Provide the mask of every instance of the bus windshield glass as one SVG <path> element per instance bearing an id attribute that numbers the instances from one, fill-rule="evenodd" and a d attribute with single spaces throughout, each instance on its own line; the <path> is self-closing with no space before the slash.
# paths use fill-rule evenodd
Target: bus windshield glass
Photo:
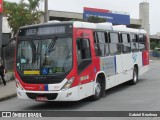
<path id="1" fill-rule="evenodd" d="M 21 74 L 26 75 L 56 75 L 63 74 L 71 70 L 72 66 L 72 38 L 70 37 L 55 37 L 52 39 L 48 39 L 38 40 L 30 39 L 26 41 L 20 41 L 18 42 L 17 51 L 17 69 Z"/>

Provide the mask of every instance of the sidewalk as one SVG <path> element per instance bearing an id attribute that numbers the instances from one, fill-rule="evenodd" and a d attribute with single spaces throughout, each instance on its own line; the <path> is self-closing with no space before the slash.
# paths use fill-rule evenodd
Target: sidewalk
<path id="1" fill-rule="evenodd" d="M 10 80 L 9 82 L 8 80 L 5 87 L 3 84 L 0 84 L 0 102 L 11 98 L 16 96 L 17 95 L 16 92 L 16 87 L 15 80 Z"/>

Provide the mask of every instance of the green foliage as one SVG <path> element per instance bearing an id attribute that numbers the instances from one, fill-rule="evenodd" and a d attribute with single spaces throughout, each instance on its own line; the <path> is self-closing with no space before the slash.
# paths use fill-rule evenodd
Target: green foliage
<path id="1" fill-rule="evenodd" d="M 160 42 L 158 42 L 152 41 L 150 44 L 151 50 L 155 50 L 155 48 L 160 48 Z"/>
<path id="2" fill-rule="evenodd" d="M 92 16 L 91 15 L 88 19 L 88 22 L 97 23 L 107 22 L 106 21 L 106 20 L 107 19 L 98 17 Z"/>
<path id="3" fill-rule="evenodd" d="M 151 50 L 154 50 L 156 47 L 157 43 L 155 42 L 151 42 L 150 45 Z"/>
<path id="4" fill-rule="evenodd" d="M 19 28 L 19 27 L 32 24 L 38 23 L 40 22 L 39 19 L 42 14 L 43 14 L 43 12 L 39 10 L 39 5 L 41 1 L 42 0 L 28 0 L 28 3 L 25 2 L 25 0 L 20 0 L 20 2 L 18 4 L 13 2 L 4 1 L 4 8 L 3 8 L 4 10 L 3 15 L 7 17 L 8 21 L 14 35 L 14 37 L 17 32 Z"/>

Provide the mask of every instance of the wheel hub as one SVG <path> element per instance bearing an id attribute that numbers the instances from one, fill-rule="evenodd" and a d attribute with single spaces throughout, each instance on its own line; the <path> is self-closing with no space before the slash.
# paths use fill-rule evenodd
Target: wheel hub
<path id="1" fill-rule="evenodd" d="M 134 80 L 136 83 L 137 79 L 137 75 L 135 70 L 134 72 Z"/>
<path id="2" fill-rule="evenodd" d="M 95 89 L 95 93 L 97 97 L 100 93 L 101 89 L 101 88 L 100 84 L 96 82 Z"/>

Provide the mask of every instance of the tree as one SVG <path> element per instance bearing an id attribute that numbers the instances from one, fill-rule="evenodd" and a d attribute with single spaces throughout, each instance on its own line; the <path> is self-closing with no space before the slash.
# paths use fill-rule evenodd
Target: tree
<path id="1" fill-rule="evenodd" d="M 33 24 L 41 22 L 39 21 L 42 14 L 43 16 L 44 12 L 42 12 L 39 8 L 40 2 L 44 1 L 42 0 L 28 0 L 28 3 L 25 3 L 24 0 L 22 0 L 24 5 L 28 12 L 26 15 L 27 15 L 28 20 L 28 24 Z"/>
<path id="2" fill-rule="evenodd" d="M 160 48 L 160 44 L 154 41 L 153 40 L 150 44 L 151 50 L 156 50 L 154 49 L 158 47 L 159 48 Z"/>
<path id="3" fill-rule="evenodd" d="M 6 16 L 8 20 L 10 26 L 14 36 L 15 36 L 15 35 L 20 27 L 23 26 L 37 23 L 41 22 L 39 20 L 40 16 L 44 13 L 43 12 L 39 10 L 39 5 L 41 1 L 42 0 L 28 0 L 28 3 L 27 3 L 23 0 L 22 0 L 18 3 L 19 4 L 15 3 L 4 1 L 4 13 L 3 11 L 4 16 Z"/>
<path id="4" fill-rule="evenodd" d="M 160 42 L 158 42 L 157 48 L 160 48 Z"/>
<path id="5" fill-rule="evenodd" d="M 97 23 L 107 22 L 106 21 L 106 20 L 107 19 L 98 17 L 92 16 L 91 15 L 88 19 L 88 22 Z"/>

